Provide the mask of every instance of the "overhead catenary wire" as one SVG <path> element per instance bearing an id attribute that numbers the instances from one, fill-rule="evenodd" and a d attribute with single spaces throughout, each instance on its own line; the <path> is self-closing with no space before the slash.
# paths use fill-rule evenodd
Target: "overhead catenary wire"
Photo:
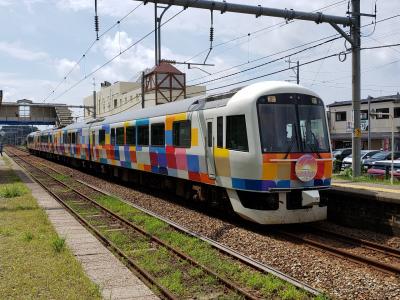
<path id="1" fill-rule="evenodd" d="M 137 5 L 120 19 L 103 32 L 99 35 L 97 33 L 96 39 L 93 40 L 85 51 L 79 59 L 63 77 L 61 81 L 57 84 L 55 88 L 53 88 L 51 92 L 44 98 L 43 103 L 47 101 L 59 88 L 77 67 L 87 55 L 89 52 L 98 41 L 110 31 L 120 24 L 120 23 L 128 17 L 141 6 L 144 4 L 140 3 Z"/>
<path id="2" fill-rule="evenodd" d="M 252 60 L 248 62 L 241 63 L 223 70 L 218 71 L 210 75 L 206 75 L 193 79 L 187 81 L 187 82 L 191 82 L 195 81 L 212 76 L 234 69 L 265 59 L 276 55 L 284 53 L 288 51 L 303 47 L 304 46 L 308 45 L 327 39 L 335 37 L 342 37 L 338 34 L 333 34 L 328 36 L 327 36 L 304 44 L 293 47 L 292 48 L 280 51 Z M 377 21 L 376 20 L 375 24 L 384 22 L 400 17 L 400 13 Z M 360 27 L 363 27 L 361 28 L 367 27 L 372 25 L 374 24 L 366 24 Z"/>
<path id="3" fill-rule="evenodd" d="M 52 99 L 52 101 L 54 101 L 58 99 L 64 95 L 77 86 L 89 77 L 96 73 L 97 72 L 122 55 L 141 42 L 149 36 L 154 33 L 155 29 L 153 29 L 142 37 L 131 44 L 119 53 L 114 56 L 110 59 L 95 69 L 91 72 L 87 74 L 87 76 L 82 78 L 70 87 L 57 96 Z M 175 14 L 160 25 L 161 26 L 162 26 L 166 24 L 175 18 L 184 11 L 186 10 L 182 9 Z"/>
<path id="4" fill-rule="evenodd" d="M 297 20 L 292 20 L 288 21 L 283 21 L 254 31 L 244 34 L 240 35 L 229 40 L 222 42 L 219 43 L 213 46 L 213 49 L 236 41 L 244 38 L 251 39 L 250 36 L 252 36 L 263 31 L 270 29 L 274 29 L 282 27 L 292 23 L 296 21 Z M 328 8 L 330 8 L 334 6 L 337 6 L 346 2 L 348 1 L 346 0 L 341 0 L 325 6 L 321 8 L 315 10 L 312 12 L 322 11 Z M 209 51 L 209 48 L 202 50 L 184 62 L 188 62 Z"/>

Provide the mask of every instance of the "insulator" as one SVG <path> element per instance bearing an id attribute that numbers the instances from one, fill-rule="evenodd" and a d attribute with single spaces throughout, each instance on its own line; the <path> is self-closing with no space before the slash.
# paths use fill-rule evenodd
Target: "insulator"
<path id="1" fill-rule="evenodd" d="M 214 39 L 214 28 L 212 27 L 210 27 L 210 41 L 211 43 Z"/>
<path id="2" fill-rule="evenodd" d="M 99 30 L 99 17 L 97 16 L 95 16 L 95 31 L 98 32 Z"/>

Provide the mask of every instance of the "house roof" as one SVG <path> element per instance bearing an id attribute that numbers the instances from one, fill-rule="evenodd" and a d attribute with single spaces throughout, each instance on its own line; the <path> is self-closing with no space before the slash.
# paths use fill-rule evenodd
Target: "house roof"
<path id="1" fill-rule="evenodd" d="M 386 102 L 392 102 L 394 101 L 400 103 L 400 94 L 398 93 L 397 95 L 393 95 L 377 97 L 371 97 L 366 99 L 362 99 L 361 102 L 361 104 L 367 104 L 370 99 L 371 103 Z M 326 106 L 328 107 L 332 107 L 343 106 L 352 105 L 352 101 L 350 100 L 346 101 L 335 101 L 335 102 L 328 105 Z"/>
<path id="2" fill-rule="evenodd" d="M 183 73 L 169 63 L 165 62 L 160 62 L 160 64 L 155 66 L 151 69 L 149 70 L 147 74 L 155 73 L 164 73 L 181 74 L 185 74 Z"/>

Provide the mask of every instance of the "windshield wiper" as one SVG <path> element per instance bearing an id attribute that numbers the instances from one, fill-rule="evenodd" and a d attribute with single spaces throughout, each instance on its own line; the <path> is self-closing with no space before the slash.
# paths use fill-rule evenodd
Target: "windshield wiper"
<path id="1" fill-rule="evenodd" d="M 321 158 L 320 153 L 319 154 L 318 149 L 320 148 L 319 145 L 317 149 L 316 146 L 314 143 L 311 143 L 307 145 L 310 147 L 311 151 L 317 154 L 318 158 L 322 159 Z M 318 142 L 316 138 L 314 133 L 311 130 L 311 134 L 314 141 Z"/>

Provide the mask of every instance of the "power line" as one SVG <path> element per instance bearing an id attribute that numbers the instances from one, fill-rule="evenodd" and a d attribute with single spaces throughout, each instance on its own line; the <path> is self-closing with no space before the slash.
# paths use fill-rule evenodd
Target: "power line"
<path id="1" fill-rule="evenodd" d="M 53 90 L 49 93 L 47 97 L 44 98 L 43 102 L 46 102 L 51 96 L 51 95 L 55 94 L 56 90 L 65 82 L 68 77 L 75 69 L 86 56 L 96 43 L 98 41 L 106 34 L 118 25 L 129 16 L 137 9 L 144 3 L 140 3 L 136 6 L 130 11 L 120 19 L 112 25 L 95 39 L 89 46 L 80 58 L 71 68 Z"/>
<path id="2" fill-rule="evenodd" d="M 241 39 L 245 38 L 249 39 L 249 36 L 256 34 L 269 29 L 273 29 L 271 31 L 277 28 L 280 28 L 287 25 L 292 23 L 296 21 L 294 20 L 290 20 L 292 21 L 283 21 L 276 24 L 272 25 L 244 34 L 223 42 L 217 44 L 213 47 L 214 49 L 221 46 L 228 44 Z M 341 0 L 315 10 L 312 12 L 322 11 L 328 8 L 335 6 L 337 6 L 343 3 L 347 2 L 347 0 Z M 199 52 L 184 62 L 188 62 L 197 57 L 209 51 L 209 47 Z"/>
<path id="3" fill-rule="evenodd" d="M 192 79 L 187 82 L 192 82 L 218 74 L 249 64 L 261 60 L 280 54 L 284 53 L 288 51 L 292 50 L 317 42 L 330 38 L 337 37 L 342 37 L 338 34 L 334 34 L 319 39 L 314 41 L 309 42 L 298 46 L 293 47 L 289 49 L 281 51 L 265 56 L 246 62 L 228 68 L 211 74 L 212 75 L 206 75 L 193 79 Z M 400 17 L 400 14 L 398 14 L 376 21 L 374 24 L 385 22 L 390 20 L 396 18 Z M 368 24 L 361 26 L 362 28 L 367 27 L 373 25 L 373 24 Z"/>
<path id="4" fill-rule="evenodd" d="M 154 29 L 149 32 L 123 50 L 118 54 L 113 57 L 94 70 L 78 81 L 69 88 L 56 97 L 51 100 L 54 101 L 61 97 L 77 86 L 82 82 L 113 61 L 120 56 L 125 53 L 148 37 L 149 36 L 154 33 L 155 29 Z M 160 25 L 161 27 L 169 22 L 180 14 L 185 10 L 183 8 L 182 10 L 178 12 Z"/>
<path id="5" fill-rule="evenodd" d="M 388 48 L 400 46 L 400 43 L 397 43 L 395 44 L 381 45 L 377 46 L 365 47 L 361 48 L 361 50 L 366 50 L 377 49 Z"/>

